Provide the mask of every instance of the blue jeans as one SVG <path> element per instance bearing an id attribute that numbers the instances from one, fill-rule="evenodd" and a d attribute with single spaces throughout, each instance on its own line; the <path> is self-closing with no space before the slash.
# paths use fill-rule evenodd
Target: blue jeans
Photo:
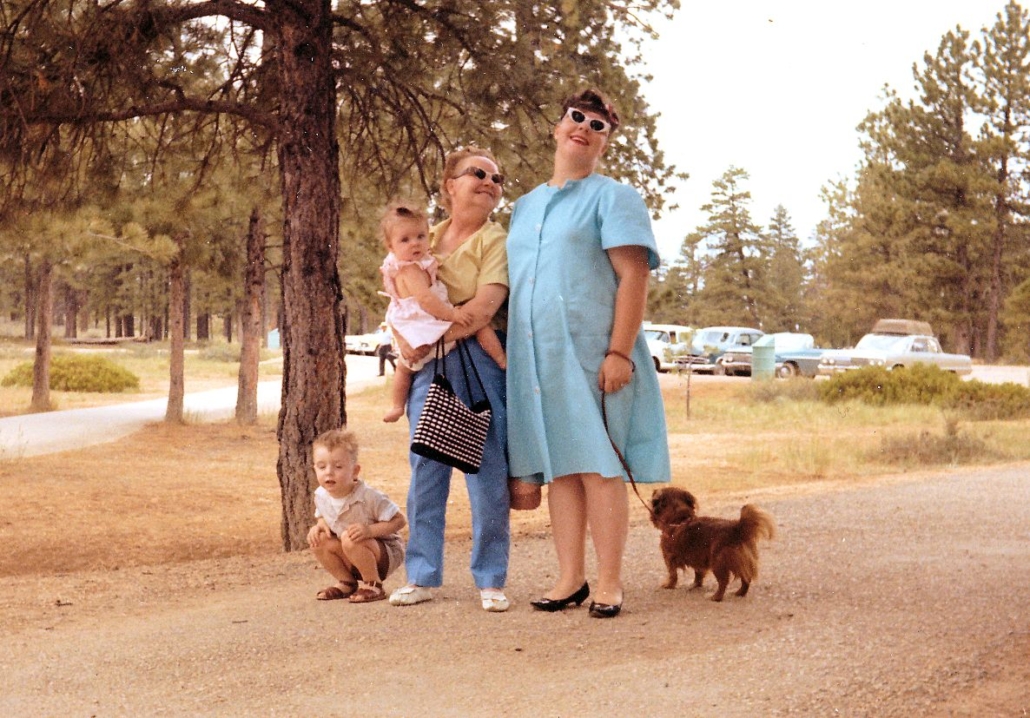
<path id="1" fill-rule="evenodd" d="M 470 568 L 477 588 L 501 588 L 505 586 L 509 559 L 510 537 L 506 416 L 505 372 L 485 354 L 476 340 L 472 338 L 465 341 L 491 403 L 492 417 L 479 474 L 465 474 L 472 516 L 472 550 Z M 405 560 L 407 582 L 422 586 L 437 587 L 443 584 L 444 537 L 446 508 L 453 468 L 412 453 L 409 458 L 412 470 L 406 509 L 410 531 Z M 407 405 L 410 432 L 414 431 L 434 374 L 434 363 L 431 359 L 414 377 Z M 457 395 L 469 404 L 469 397 L 460 366 L 458 350 L 454 349 L 445 358 L 447 375 Z M 478 386 L 470 369 L 470 380 L 475 398 L 481 398 Z"/>

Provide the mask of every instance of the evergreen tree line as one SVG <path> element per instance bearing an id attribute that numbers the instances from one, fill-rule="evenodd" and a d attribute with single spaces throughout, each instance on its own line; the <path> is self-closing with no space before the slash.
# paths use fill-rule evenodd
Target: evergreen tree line
<path id="1" fill-rule="evenodd" d="M 943 36 L 937 49 L 913 65 L 915 98 L 905 101 L 887 86 L 883 108 L 869 113 L 859 127 L 863 157 L 853 177 L 823 188 L 828 215 L 817 227 L 813 245 L 803 248 L 782 205 L 763 229 L 751 218 L 746 170 L 732 167 L 713 184 L 707 223 L 685 237 L 679 258 L 663 269 L 652 290 L 651 319 L 692 325 L 743 324 L 771 331 L 809 331 L 825 346 L 850 346 L 880 318 L 899 317 L 930 321 L 948 349 L 993 362 L 1001 358 L 1025 362 L 1030 356 L 1030 48 L 1030 19 L 1020 4 L 1010 1 L 977 37 L 959 27 Z"/>

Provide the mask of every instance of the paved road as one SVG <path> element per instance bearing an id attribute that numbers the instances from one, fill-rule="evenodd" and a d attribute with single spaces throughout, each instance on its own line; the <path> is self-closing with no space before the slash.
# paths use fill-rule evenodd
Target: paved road
<path id="1" fill-rule="evenodd" d="M 114 441 L 138 430 L 146 424 L 163 420 L 166 412 L 167 398 L 114 405 L 16 416 L 0 419 L 0 459 L 35 456 Z M 184 401 L 185 416 L 192 421 L 220 421 L 234 416 L 238 389 L 235 385 L 225 388 L 187 394 Z M 348 389 L 354 391 L 376 381 L 377 361 L 374 357 L 348 356 Z M 258 413 L 278 412 L 281 402 L 281 379 L 272 380 L 260 382 L 258 388 Z"/>
<path id="2" fill-rule="evenodd" d="M 0 458 L 25 457 L 51 453 L 113 441 L 137 431 L 145 424 L 163 420 L 168 402 L 164 398 L 109 406 L 24 415 L 0 419 Z M 186 395 L 184 405 L 185 413 L 190 420 L 221 421 L 234 415 L 237 392 L 236 386 Z M 1010 382 L 1026 385 L 1030 382 L 1030 367 L 975 366 L 971 378 L 993 383 Z M 348 355 L 348 391 L 355 391 L 377 381 L 377 359 L 372 357 Z M 258 400 L 260 413 L 276 412 L 280 409 L 281 383 L 278 379 L 259 383 Z M 699 375 L 694 377 L 695 381 L 708 381 L 720 379 Z"/>
<path id="3" fill-rule="evenodd" d="M 0 716 L 318 716 L 463 718 L 486 713 L 513 718 L 612 717 L 764 718 L 778 716 L 872 718 L 1026 716 L 1030 705 L 1028 657 L 1030 558 L 1030 474 L 1025 465 L 934 472 L 795 495 L 775 490 L 747 495 L 775 515 L 780 535 L 762 548 L 762 572 L 747 598 L 712 603 L 703 592 L 659 589 L 663 573 L 656 532 L 636 505 L 627 547 L 625 611 L 614 621 L 590 620 L 584 608 L 543 615 L 528 605 L 554 577 L 553 545 L 545 532 L 515 537 L 507 588 L 514 607 L 504 615 L 481 611 L 468 572 L 469 540 L 448 540 L 445 581 L 434 600 L 418 607 L 396 608 L 384 602 L 363 606 L 313 600 L 326 579 L 308 552 L 4 579 L 0 593 L 0 615 L 10 623 L 0 633 Z M 705 513 L 733 516 L 743 501 L 723 497 Z M 404 579 L 396 573 L 387 580 L 390 591 Z"/>

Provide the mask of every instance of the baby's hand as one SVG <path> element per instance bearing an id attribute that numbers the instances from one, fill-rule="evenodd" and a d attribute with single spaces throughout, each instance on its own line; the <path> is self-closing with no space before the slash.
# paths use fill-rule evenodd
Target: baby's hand
<path id="1" fill-rule="evenodd" d="M 347 527 L 346 532 L 348 537 L 351 541 L 356 543 L 371 538 L 368 526 L 363 524 L 353 523 Z"/>
<path id="2" fill-rule="evenodd" d="M 473 319 L 469 312 L 463 307 L 454 307 L 452 323 L 465 327 L 469 326 Z"/>

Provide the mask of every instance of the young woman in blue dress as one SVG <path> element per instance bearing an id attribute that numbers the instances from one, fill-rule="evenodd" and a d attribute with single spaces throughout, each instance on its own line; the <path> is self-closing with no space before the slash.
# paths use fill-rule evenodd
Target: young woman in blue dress
<path id="1" fill-rule="evenodd" d="M 597 575 L 589 614 L 600 619 L 618 616 L 623 604 L 622 564 L 629 524 L 627 477 L 611 442 L 624 454 L 637 482 L 668 482 L 670 473 L 664 411 L 656 375 L 642 330 L 649 274 L 659 262 L 647 208 L 636 189 L 594 172 L 620 122 L 616 112 L 600 93 L 588 90 L 568 98 L 553 133 L 556 145 L 552 178 L 518 200 L 514 209 L 507 242 L 509 270 L 508 374 L 507 378 L 510 473 L 526 483 L 545 484 L 559 571 L 556 583 L 531 605 L 540 611 L 556 611 L 582 603 L 592 594 L 585 573 L 586 536 L 589 529 L 597 561 Z M 602 417 L 603 392 L 607 420 Z"/>

